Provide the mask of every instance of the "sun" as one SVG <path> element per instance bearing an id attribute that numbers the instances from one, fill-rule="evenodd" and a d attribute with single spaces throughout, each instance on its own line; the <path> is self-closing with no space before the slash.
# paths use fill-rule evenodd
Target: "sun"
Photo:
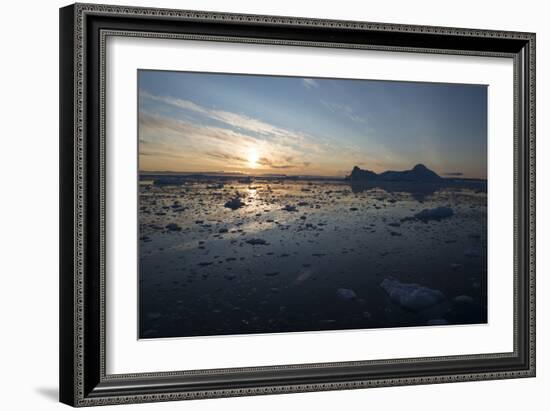
<path id="1" fill-rule="evenodd" d="M 254 168 L 258 167 L 259 155 L 258 150 L 254 148 L 250 148 L 247 154 L 247 159 L 249 167 Z"/>

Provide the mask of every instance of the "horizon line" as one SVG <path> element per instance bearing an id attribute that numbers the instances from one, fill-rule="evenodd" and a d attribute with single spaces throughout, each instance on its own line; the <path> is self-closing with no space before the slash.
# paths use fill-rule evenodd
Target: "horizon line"
<path id="1" fill-rule="evenodd" d="M 225 175 L 228 177 L 278 177 L 295 178 L 299 177 L 320 178 L 340 178 L 344 179 L 349 176 L 348 174 L 338 175 L 303 174 L 290 174 L 268 173 L 249 173 L 234 171 L 192 171 L 150 170 L 138 170 L 139 175 L 144 174 L 156 175 L 165 174 L 207 176 L 221 176 Z M 441 179 L 448 180 L 482 180 L 487 181 L 487 177 L 471 177 L 447 175 L 439 176 Z"/>

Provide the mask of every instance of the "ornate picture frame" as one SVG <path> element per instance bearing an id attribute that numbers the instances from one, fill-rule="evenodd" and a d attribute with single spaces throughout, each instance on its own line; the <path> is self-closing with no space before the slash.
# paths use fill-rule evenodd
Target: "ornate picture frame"
<path id="1" fill-rule="evenodd" d="M 531 33 L 314 19 L 84 4 L 76 4 L 60 9 L 60 250 L 60 401 L 73 406 L 86 406 L 328 390 L 530 377 L 535 377 L 535 34 Z M 105 96 L 108 85 L 106 66 L 106 42 L 109 37 L 125 37 L 226 42 L 234 44 L 253 44 L 414 53 L 455 56 L 478 56 L 513 60 L 514 219 L 506 223 L 514 226 L 513 309 L 513 350 L 509 352 L 367 360 L 357 357 L 354 361 L 208 369 L 190 369 L 139 373 L 109 374 L 106 369 L 107 344 L 106 305 L 106 232 L 108 228 L 105 203 L 106 195 L 106 115 Z"/>

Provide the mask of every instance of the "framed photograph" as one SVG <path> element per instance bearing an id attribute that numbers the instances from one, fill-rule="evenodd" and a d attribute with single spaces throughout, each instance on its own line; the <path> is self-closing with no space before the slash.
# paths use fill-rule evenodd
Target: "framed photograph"
<path id="1" fill-rule="evenodd" d="M 60 9 L 60 147 L 61 153 L 60 400 L 69 405 L 82 406 L 527 377 L 535 377 L 535 34 L 530 33 L 81 4 Z"/>

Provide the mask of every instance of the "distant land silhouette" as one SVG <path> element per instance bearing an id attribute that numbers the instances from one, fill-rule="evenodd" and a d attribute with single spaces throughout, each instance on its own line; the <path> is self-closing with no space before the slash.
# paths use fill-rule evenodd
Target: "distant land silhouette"
<path id="1" fill-rule="evenodd" d="M 486 192 L 487 188 L 487 181 L 483 179 L 474 179 L 458 177 L 442 177 L 422 164 L 418 164 L 409 170 L 399 171 L 386 171 L 378 174 L 369 170 L 364 170 L 355 165 L 350 174 L 344 178 L 351 186 L 353 192 L 358 193 L 375 188 L 381 188 L 388 192 L 409 192 L 417 201 L 424 201 L 425 197 L 434 193 L 444 188 L 465 188 L 474 190 L 477 192 Z"/>
<path id="2" fill-rule="evenodd" d="M 379 174 L 369 170 L 363 170 L 356 166 L 353 169 L 350 175 L 345 178 L 353 182 L 441 182 L 442 178 L 439 175 L 422 164 L 416 164 L 411 170 L 397 171 L 386 171 Z"/>

